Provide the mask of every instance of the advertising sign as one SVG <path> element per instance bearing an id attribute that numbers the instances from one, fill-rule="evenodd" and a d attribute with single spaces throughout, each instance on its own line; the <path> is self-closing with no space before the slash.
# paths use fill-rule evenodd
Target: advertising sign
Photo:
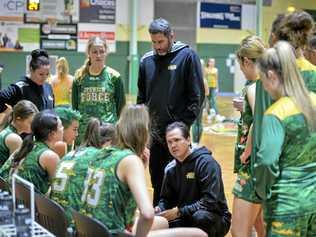
<path id="1" fill-rule="evenodd" d="M 200 5 L 200 11 L 199 15 L 200 19 L 200 27 L 203 28 L 214 28 L 235 29 L 241 29 L 241 13 L 242 7 L 241 5 L 231 4 L 221 4 L 206 2 L 201 2 Z"/>
<path id="2" fill-rule="evenodd" d="M 80 22 L 83 23 L 100 23 L 111 24 L 115 24 L 115 20 L 116 4 L 116 0 L 80 0 Z"/>
<path id="3" fill-rule="evenodd" d="M 77 50 L 77 24 L 61 24 L 53 25 L 45 24 L 41 24 L 40 28 L 41 32 L 40 39 L 40 44 L 41 48 L 45 49 L 64 50 Z"/>

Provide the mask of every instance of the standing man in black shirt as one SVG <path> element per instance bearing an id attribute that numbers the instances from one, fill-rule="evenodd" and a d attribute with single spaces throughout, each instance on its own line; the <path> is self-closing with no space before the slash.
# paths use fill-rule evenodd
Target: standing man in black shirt
<path id="1" fill-rule="evenodd" d="M 154 190 L 154 206 L 158 202 L 164 173 L 164 169 L 168 162 L 172 159 L 165 141 L 165 130 L 167 125 L 175 121 L 183 121 L 189 128 L 199 114 L 204 97 L 204 92 L 203 77 L 201 67 L 200 60 L 196 53 L 186 44 L 174 41 L 174 33 L 169 24 L 165 19 L 160 18 L 155 20 L 150 24 L 149 31 L 152 40 L 153 50 L 145 54 L 141 60 L 139 70 L 137 103 L 144 104 L 148 106 L 151 118 L 152 137 L 150 149 L 151 156 L 150 161 L 150 169 L 151 179 Z"/>

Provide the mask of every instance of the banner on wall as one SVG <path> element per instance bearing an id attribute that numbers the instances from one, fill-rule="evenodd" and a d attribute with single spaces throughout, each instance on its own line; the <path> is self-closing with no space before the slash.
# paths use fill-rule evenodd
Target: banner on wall
<path id="1" fill-rule="evenodd" d="M 79 23 L 78 26 L 78 51 L 81 52 L 85 52 L 87 43 L 90 37 L 97 36 L 103 39 L 105 39 L 108 47 L 108 52 L 112 53 L 116 51 L 116 34 L 115 32 L 116 28 L 114 24 L 107 25 L 105 24 L 95 24 L 83 23 Z"/>
<path id="2" fill-rule="evenodd" d="M 24 24 L 20 22 L 14 22 L 11 21 L 7 22 L 1 22 L 0 27 L 0 35 L 2 47 L 12 49 L 16 49 L 26 51 L 31 51 L 37 48 L 39 48 L 39 26 L 36 24 Z"/>
<path id="3" fill-rule="evenodd" d="M 85 23 L 98 23 L 111 24 L 115 24 L 116 16 L 116 0 L 80 0 L 80 22 Z"/>
<path id="4" fill-rule="evenodd" d="M 77 24 L 60 24 L 52 25 L 52 26 L 46 23 L 40 25 L 40 33 L 41 31 L 40 40 L 40 44 L 41 48 L 46 49 L 63 50 L 67 50 L 76 51 L 77 49 Z"/>
<path id="5" fill-rule="evenodd" d="M 201 28 L 213 28 L 236 29 L 241 29 L 241 15 L 242 7 L 241 5 L 231 4 L 222 4 L 206 2 L 201 2 L 200 5 L 199 20 L 199 24 Z"/>
<path id="6" fill-rule="evenodd" d="M 26 0 L 0 0 L 0 9 L 1 7 L 0 16 L 0 21 L 24 21 L 23 15 L 26 14 L 26 22 L 37 22 L 39 23 L 46 22 L 48 18 L 52 18 L 56 19 L 60 22 L 78 22 L 79 18 L 79 4 L 78 0 L 40 0 L 40 11 L 26 11 Z"/>

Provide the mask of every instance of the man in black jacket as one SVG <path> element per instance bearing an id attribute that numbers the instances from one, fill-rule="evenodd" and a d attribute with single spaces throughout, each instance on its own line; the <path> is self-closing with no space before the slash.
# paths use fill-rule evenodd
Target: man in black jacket
<path id="1" fill-rule="evenodd" d="M 165 130 L 167 125 L 175 121 L 181 121 L 190 127 L 199 114 L 204 97 L 204 89 L 202 72 L 199 58 L 193 50 L 187 45 L 180 42 L 174 42 L 174 34 L 169 24 L 166 20 L 160 18 L 155 20 L 150 24 L 149 31 L 152 40 L 153 50 L 145 54 L 141 60 L 139 70 L 137 103 L 147 105 L 151 116 L 152 140 L 150 148 L 151 157 L 150 158 L 150 169 L 151 179 L 154 190 L 154 205 L 156 205 L 159 198 L 165 166 L 172 158 L 165 143 Z"/>
<path id="2" fill-rule="evenodd" d="M 161 192 L 161 198 L 158 205 L 155 209 L 158 214 L 164 217 L 169 221 L 170 227 L 197 227 L 208 233 L 209 236 L 216 237 L 223 237 L 229 231 L 231 220 L 231 215 L 227 206 L 222 179 L 220 166 L 213 158 L 208 150 L 204 147 L 199 148 L 192 150 L 188 127 L 183 122 L 176 122 L 169 125 L 166 130 L 166 138 L 170 153 L 176 158 L 165 168 L 165 175 Z"/>

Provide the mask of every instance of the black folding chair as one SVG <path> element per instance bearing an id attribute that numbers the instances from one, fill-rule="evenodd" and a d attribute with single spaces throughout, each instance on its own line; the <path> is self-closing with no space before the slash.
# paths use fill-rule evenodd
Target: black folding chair
<path id="1" fill-rule="evenodd" d="M 23 204 L 26 208 L 30 209 L 31 205 L 30 194 L 30 189 L 23 184 L 19 182 L 16 182 L 15 185 L 15 191 L 16 203 L 19 204 Z"/>
<path id="2" fill-rule="evenodd" d="M 104 224 L 97 220 L 84 215 L 78 212 L 73 210 L 72 213 L 73 218 L 75 223 L 76 231 L 76 236 L 79 237 L 96 237 L 94 236 L 103 237 L 111 237 L 111 234 L 108 229 Z"/>
<path id="3" fill-rule="evenodd" d="M 52 200 L 47 198 L 44 196 L 40 194 L 36 193 L 35 196 L 35 202 L 37 211 L 38 223 L 44 227 L 56 236 L 65 237 L 67 236 L 67 230 L 68 224 L 65 212 L 64 210 L 59 204 Z"/>

